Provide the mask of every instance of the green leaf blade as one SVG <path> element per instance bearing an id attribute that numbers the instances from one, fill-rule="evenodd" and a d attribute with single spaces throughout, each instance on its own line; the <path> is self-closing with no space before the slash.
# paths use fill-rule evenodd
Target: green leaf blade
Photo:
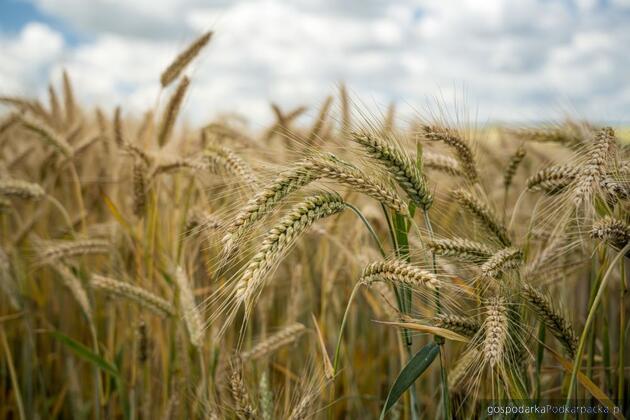
<path id="1" fill-rule="evenodd" d="M 439 353 L 439 346 L 436 342 L 431 342 L 420 349 L 409 361 L 401 371 L 396 379 L 389 392 L 384 406 L 380 416 L 380 420 L 384 419 L 385 414 L 398 400 L 402 395 L 422 374 L 431 364 Z"/>

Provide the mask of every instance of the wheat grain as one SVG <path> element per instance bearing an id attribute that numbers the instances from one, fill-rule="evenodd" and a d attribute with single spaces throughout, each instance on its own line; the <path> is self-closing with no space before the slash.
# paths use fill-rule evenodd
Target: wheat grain
<path id="1" fill-rule="evenodd" d="M 349 187 L 357 192 L 365 194 L 375 199 L 385 206 L 398 212 L 404 215 L 408 214 L 407 206 L 398 198 L 396 192 L 381 184 L 350 164 L 342 161 L 333 155 L 328 155 L 317 158 L 311 159 L 307 165 L 313 173 L 323 178 L 332 180 Z"/>
<path id="2" fill-rule="evenodd" d="M 229 251 L 234 247 L 235 241 L 243 235 L 251 225 L 262 219 L 286 197 L 293 192 L 306 185 L 318 178 L 318 174 L 314 173 L 307 164 L 308 161 L 302 161 L 293 165 L 288 169 L 281 172 L 275 179 L 265 186 L 264 186 L 246 203 L 227 228 L 225 236 L 222 239 L 225 249 Z"/>
<path id="3" fill-rule="evenodd" d="M 259 402 L 261 413 L 262 420 L 272 420 L 273 416 L 273 396 L 269 381 L 269 377 L 266 371 L 261 374 L 259 385 Z"/>
<path id="4" fill-rule="evenodd" d="M 449 388 L 456 392 L 462 389 L 464 384 L 468 379 L 468 374 L 474 362 L 480 358 L 480 354 L 478 350 L 470 347 L 463 356 L 459 357 L 455 366 L 448 374 L 448 384 Z"/>

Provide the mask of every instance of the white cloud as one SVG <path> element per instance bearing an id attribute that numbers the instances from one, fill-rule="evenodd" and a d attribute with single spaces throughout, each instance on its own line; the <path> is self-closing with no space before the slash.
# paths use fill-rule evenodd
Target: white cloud
<path id="1" fill-rule="evenodd" d="M 23 27 L 20 33 L 10 38 L 0 39 L 0 49 L 3 53 L 0 62 L 0 92 L 7 94 L 22 94 L 31 95 L 37 93 L 37 87 L 41 85 L 42 78 L 47 76 L 47 72 L 51 65 L 61 58 L 64 48 L 64 41 L 62 36 L 45 25 L 37 23 L 29 23 Z"/>
<path id="2" fill-rule="evenodd" d="M 121 104 L 133 112 L 152 106 L 159 94 L 158 77 L 171 58 L 196 34 L 212 28 L 217 33 L 202 56 L 188 71 L 194 82 L 184 110 L 197 123 L 225 111 L 238 111 L 259 125 L 270 119 L 269 100 L 287 107 L 303 104 L 316 106 L 343 79 L 363 102 L 375 101 L 383 107 L 393 98 L 421 109 L 437 95 L 449 102 L 465 91 L 470 106 L 479 109 L 479 119 L 547 119 L 558 116 L 559 104 L 595 119 L 630 120 L 628 92 L 630 59 L 624 54 L 630 35 L 624 28 L 630 23 L 630 10 L 624 9 L 624 0 L 616 0 L 607 5 L 594 1 L 575 2 L 534 0 L 442 1 L 414 1 L 390 2 L 379 0 L 341 2 L 305 0 L 287 2 L 279 0 L 206 2 L 199 0 L 145 0 L 130 2 L 123 0 L 34 0 L 38 6 L 87 34 L 89 40 L 78 45 L 65 45 L 61 36 L 42 24 L 28 24 L 18 36 L 0 41 L 9 54 L 0 60 L 0 90 L 5 91 L 29 91 L 31 86 L 45 87 L 44 72 L 52 69 L 57 75 L 62 65 L 69 68 L 81 97 L 90 103 Z"/>

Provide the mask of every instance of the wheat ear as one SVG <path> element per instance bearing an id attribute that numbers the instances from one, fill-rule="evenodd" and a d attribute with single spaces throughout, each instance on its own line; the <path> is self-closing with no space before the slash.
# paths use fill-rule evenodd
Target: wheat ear
<path id="1" fill-rule="evenodd" d="M 470 193 L 462 189 L 460 189 L 453 192 L 453 196 L 462 206 L 466 210 L 471 214 L 491 233 L 505 246 L 509 246 L 511 243 L 506 228 L 500 223 L 498 218 L 488 205 L 482 202 Z"/>
<path id="2" fill-rule="evenodd" d="M 51 145 L 56 150 L 66 157 L 71 157 L 73 153 L 72 147 L 67 143 L 65 139 L 55 132 L 55 130 L 44 122 L 35 118 L 22 115 L 19 117 L 22 126 L 36 135 L 41 140 Z"/>
<path id="3" fill-rule="evenodd" d="M 62 259 L 88 255 L 108 255 L 111 250 L 111 246 L 108 241 L 100 239 L 81 239 L 83 240 L 67 241 L 60 241 L 46 246 L 39 254 L 43 261 L 48 263 Z"/>
<path id="4" fill-rule="evenodd" d="M 167 86 L 178 77 L 185 68 L 200 52 L 209 42 L 213 34 L 212 32 L 206 32 L 194 41 L 174 59 L 172 63 L 165 69 L 161 75 L 160 80 L 162 87 L 166 87 Z"/>
<path id="5" fill-rule="evenodd" d="M 464 175 L 458 160 L 446 155 L 435 153 L 424 152 L 423 157 L 423 166 L 426 168 L 436 170 L 450 175 L 459 177 Z"/>
<path id="6" fill-rule="evenodd" d="M 498 278 L 503 273 L 519 267 L 523 261 L 523 252 L 517 248 L 508 247 L 500 250 L 493 254 L 481 267 L 481 277 L 486 279 L 493 278 Z"/>
<path id="7" fill-rule="evenodd" d="M 486 317 L 483 325 L 484 333 L 483 350 L 484 359 L 489 363 L 491 368 L 493 368 L 502 361 L 505 351 L 505 347 L 508 336 L 508 323 L 507 308 L 505 300 L 501 297 L 495 297 L 488 299 L 486 305 Z"/>
<path id="8" fill-rule="evenodd" d="M 58 263 L 60 264 L 54 264 L 53 267 L 59 274 L 64 284 L 70 291 L 75 299 L 78 303 L 85 315 L 91 322 L 92 318 L 92 310 L 87 293 L 82 283 L 66 265 Z"/>
<path id="9" fill-rule="evenodd" d="M 182 313 L 189 335 L 191 343 L 195 346 L 199 348 L 203 345 L 203 321 L 197 305 L 195 302 L 194 294 L 187 276 L 183 269 L 181 267 L 177 267 L 174 278 L 179 292 L 179 308 Z"/>
<path id="10" fill-rule="evenodd" d="M 115 280 L 111 278 L 99 275 L 93 275 L 90 282 L 93 288 L 97 290 L 101 290 L 111 294 L 129 299 L 158 314 L 164 316 L 172 316 L 176 313 L 174 307 L 168 302 L 162 298 L 142 288 L 123 282 Z"/>
<path id="11" fill-rule="evenodd" d="M 352 133 L 352 140 L 362 146 L 366 154 L 386 168 L 413 202 L 425 210 L 431 207 L 433 199 L 425 179 L 418 167 L 407 154 L 393 143 L 366 133 Z"/>
<path id="12" fill-rule="evenodd" d="M 484 244 L 463 238 L 454 238 L 450 239 L 435 239 L 427 241 L 426 245 L 433 253 L 440 256 L 453 257 L 458 260 L 463 261 L 467 261 L 477 263 L 482 263 L 489 259 L 493 254 L 494 252 L 491 248 Z"/>
<path id="13" fill-rule="evenodd" d="M 309 197 L 291 209 L 285 217 L 267 233 L 258 251 L 252 258 L 235 288 L 235 296 L 238 302 L 244 302 L 251 304 L 257 292 L 261 288 L 266 277 L 276 264 L 288 250 L 295 240 L 300 236 L 315 222 L 320 219 L 339 213 L 345 209 L 346 205 L 340 196 L 334 193 L 321 193 Z"/>
<path id="14" fill-rule="evenodd" d="M 251 225 L 262 219 L 286 197 L 293 192 L 306 185 L 318 178 L 317 174 L 313 173 L 307 165 L 305 161 L 301 161 L 279 174 L 275 179 L 265 186 L 264 186 L 247 202 L 227 228 L 226 233 L 222 240 L 224 246 L 227 251 L 231 250 L 235 244 L 235 241 L 243 235 Z"/>
<path id="15" fill-rule="evenodd" d="M 610 216 L 607 216 L 594 223 L 591 232 L 591 237 L 593 238 L 602 240 L 619 249 L 623 248 L 630 240 L 630 224 L 622 220 L 614 218 Z"/>
<path id="16" fill-rule="evenodd" d="M 14 309 L 19 310 L 21 309 L 21 298 L 18 286 L 11 272 L 11 264 L 9 258 L 3 249 L 0 246 L 0 289 L 2 289 L 8 298 L 11 305 Z"/>
<path id="17" fill-rule="evenodd" d="M 611 153 L 616 141 L 614 130 L 609 127 L 605 127 L 596 134 L 594 141 L 589 150 L 587 156 L 587 161 L 577 174 L 576 181 L 576 185 L 573 196 L 573 201 L 576 206 L 582 203 L 585 198 L 588 197 L 606 174 L 606 170 Z"/>
<path id="18" fill-rule="evenodd" d="M 190 81 L 187 77 L 183 77 L 177 87 L 175 91 L 170 98 L 165 108 L 161 118 L 157 138 L 159 147 L 162 147 L 169 141 L 174 125 L 178 115 L 186 93 L 190 83 Z"/>
<path id="19" fill-rule="evenodd" d="M 241 358 L 243 361 L 252 360 L 257 360 L 273 353 L 280 348 L 296 341 L 306 330 L 305 326 L 300 323 L 295 323 L 287 326 L 278 332 L 272 335 L 263 341 L 259 343 L 246 352 L 241 353 Z"/>
<path id="20" fill-rule="evenodd" d="M 252 404 L 248 391 L 243 381 L 242 372 L 242 367 L 240 362 L 234 362 L 235 366 L 232 367 L 232 373 L 230 379 L 230 387 L 235 406 L 234 408 L 237 415 L 240 419 L 256 419 L 256 411 Z"/>
<path id="21" fill-rule="evenodd" d="M 518 168 L 526 155 L 526 151 L 525 147 L 521 145 L 511 157 L 509 162 L 504 172 L 504 176 L 503 183 L 505 189 L 509 189 L 512 183 L 514 177 Z"/>
<path id="22" fill-rule="evenodd" d="M 132 180 L 133 188 L 133 212 L 136 216 L 140 217 L 144 216 L 147 202 L 147 169 L 144 161 L 134 156 L 132 172 L 133 174 Z"/>
<path id="23" fill-rule="evenodd" d="M 206 150 L 204 152 L 203 157 L 213 170 L 216 171 L 221 168 L 231 175 L 235 176 L 241 179 L 250 189 L 255 190 L 258 183 L 257 179 L 249 165 L 235 153 L 231 150 L 225 147 L 211 144 L 207 146 Z"/>
<path id="24" fill-rule="evenodd" d="M 474 336 L 481 328 L 480 324 L 475 320 L 471 318 L 454 315 L 440 314 L 434 318 L 433 324 L 438 327 L 450 330 L 468 337 Z"/>
<path id="25" fill-rule="evenodd" d="M 522 285 L 522 294 L 525 299 L 532 307 L 536 315 L 562 344 L 569 356 L 574 358 L 577 347 L 578 341 L 570 322 L 563 316 L 559 310 L 555 308 L 550 298 L 546 296 L 539 290 L 529 284 Z"/>
<path id="26" fill-rule="evenodd" d="M 463 174 L 472 182 L 478 182 L 478 177 L 477 168 L 473 153 L 467 142 L 455 131 L 449 128 L 439 126 L 423 125 L 421 129 L 425 138 L 429 140 L 442 142 L 454 150 L 462 169 Z"/>
<path id="27" fill-rule="evenodd" d="M 388 260 L 371 263 L 364 268 L 360 281 L 368 285 L 376 281 L 404 284 L 411 287 L 422 287 L 434 290 L 439 289 L 439 281 L 436 275 L 428 271 L 419 268 L 400 260 Z"/>
<path id="28" fill-rule="evenodd" d="M 0 196 L 15 197 L 32 200 L 40 200 L 45 194 L 45 192 L 41 186 L 37 184 L 17 179 L 0 179 Z"/>
<path id="29" fill-rule="evenodd" d="M 548 195 L 553 195 L 564 191 L 567 187 L 573 183 L 577 175 L 578 171 L 574 166 L 568 165 L 556 165 L 544 169 L 531 176 L 526 182 L 527 186 L 530 191 L 541 191 Z"/>

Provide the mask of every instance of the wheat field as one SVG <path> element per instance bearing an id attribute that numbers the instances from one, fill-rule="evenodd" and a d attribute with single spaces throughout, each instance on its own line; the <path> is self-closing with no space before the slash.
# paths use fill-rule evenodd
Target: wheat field
<path id="1" fill-rule="evenodd" d="M 418 115 L 410 121 L 398 118 L 394 106 L 380 113 L 368 112 L 343 84 L 323 104 L 287 110 L 271 104 L 276 121 L 265 130 L 250 130 L 239 117 L 223 116 L 194 129 L 177 118 L 195 81 L 185 71 L 210 40 L 210 32 L 189 45 L 158 78 L 163 88 L 157 105 L 142 115 L 132 114 L 122 105 L 111 112 L 78 104 L 69 73 L 64 73 L 62 86 L 50 86 L 47 104 L 32 98 L 4 97 L 0 132 L 0 417 L 10 419 L 100 418 L 147 419 L 255 419 L 486 418 L 493 408 L 511 409 L 552 404 L 551 417 L 573 418 L 584 407 L 598 407 L 600 418 L 627 416 L 630 409 L 627 288 L 630 257 L 630 151 L 623 129 L 570 119 L 542 125 L 479 127 L 444 114 Z M 299 118 L 308 111 L 315 116 L 307 125 Z M 523 418 L 537 418 L 537 413 L 522 412 Z"/>

